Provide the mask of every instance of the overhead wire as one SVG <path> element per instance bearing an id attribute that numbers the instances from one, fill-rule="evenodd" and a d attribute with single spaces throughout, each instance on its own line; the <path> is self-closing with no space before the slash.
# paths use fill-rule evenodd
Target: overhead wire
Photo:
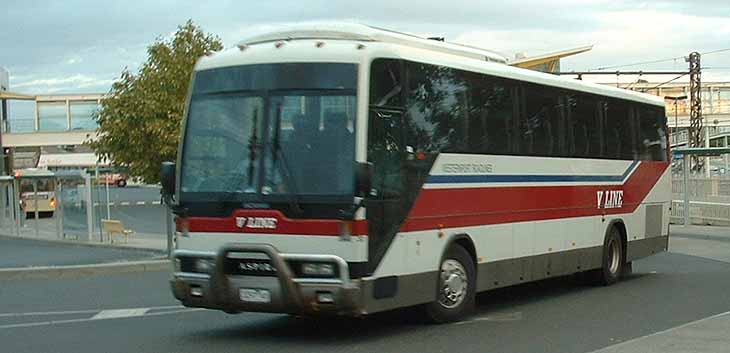
<path id="1" fill-rule="evenodd" d="M 643 92 L 650 90 L 658 88 L 664 85 L 672 82 L 680 78 L 689 74 L 689 72 L 682 74 L 670 80 L 664 82 L 652 87 L 642 89 Z"/>
<path id="2" fill-rule="evenodd" d="M 678 56 L 669 58 L 654 60 L 638 62 L 634 63 L 624 64 L 609 66 L 599 67 L 594 70 L 603 70 L 619 68 L 633 66 L 651 64 L 666 62 L 685 58 L 685 56 Z M 725 49 L 720 49 L 703 52 L 700 53 L 700 55 L 707 55 L 729 51 L 730 51 L 730 48 L 723 48 Z"/>

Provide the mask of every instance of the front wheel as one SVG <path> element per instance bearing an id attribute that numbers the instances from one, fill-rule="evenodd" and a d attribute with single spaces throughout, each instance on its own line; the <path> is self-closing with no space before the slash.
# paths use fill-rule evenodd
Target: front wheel
<path id="1" fill-rule="evenodd" d="M 470 314 L 474 307 L 476 288 L 476 274 L 474 261 L 468 252 L 462 247 L 454 244 L 448 251 L 441 263 L 437 287 L 437 296 L 436 301 L 425 305 L 425 313 L 428 320 L 434 323 L 443 323 L 457 321 Z"/>

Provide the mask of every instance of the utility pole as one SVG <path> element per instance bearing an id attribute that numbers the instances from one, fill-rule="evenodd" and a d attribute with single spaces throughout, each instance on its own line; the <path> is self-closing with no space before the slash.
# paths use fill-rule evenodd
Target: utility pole
<path id="1" fill-rule="evenodd" d="M 5 153 L 5 149 L 2 142 L 2 135 L 5 131 L 6 126 L 7 122 L 7 99 L 1 99 L 0 102 L 0 176 L 5 175 L 10 172 L 5 170 L 8 163 L 9 156 Z"/>
<path id="2" fill-rule="evenodd" d="M 703 126 L 701 96 L 701 73 L 700 54 L 697 52 L 691 52 L 688 58 L 690 77 L 690 120 L 688 146 L 691 148 L 699 148 L 706 147 Z M 692 154 L 691 169 L 697 173 L 710 166 L 704 166 L 704 162 L 702 158 Z"/>

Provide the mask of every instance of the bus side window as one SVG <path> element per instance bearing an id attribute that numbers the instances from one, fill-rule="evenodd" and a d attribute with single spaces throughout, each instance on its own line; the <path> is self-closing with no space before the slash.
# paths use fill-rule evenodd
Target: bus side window
<path id="1" fill-rule="evenodd" d="M 560 112 L 561 106 L 559 100 L 560 96 L 555 88 L 541 86 L 532 84 L 525 85 L 525 116 L 522 123 L 523 143 L 525 144 L 522 149 L 525 154 L 529 155 L 550 157 L 559 155 L 558 147 L 562 144 L 559 140 L 560 135 L 557 131 L 557 127 L 560 117 Z"/>
<path id="2" fill-rule="evenodd" d="M 400 197 L 403 189 L 402 170 L 402 162 L 404 155 L 402 148 L 402 126 L 401 122 L 402 116 L 399 112 L 383 111 L 372 109 L 369 118 L 368 139 L 368 161 L 373 163 L 373 189 L 377 194 L 373 196 L 377 199 L 392 199 Z"/>
<path id="3" fill-rule="evenodd" d="M 649 107 L 644 107 L 638 109 L 639 131 L 639 141 L 638 145 L 642 159 L 646 160 L 663 161 L 667 161 L 667 135 L 664 126 L 661 108 Z"/>

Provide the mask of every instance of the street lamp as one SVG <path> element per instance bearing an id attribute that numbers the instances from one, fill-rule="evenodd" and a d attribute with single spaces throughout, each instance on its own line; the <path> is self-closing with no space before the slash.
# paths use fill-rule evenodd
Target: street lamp
<path id="1" fill-rule="evenodd" d="M 676 137 L 674 137 L 674 131 L 678 128 L 677 107 L 677 103 L 678 101 L 687 99 L 687 95 L 683 95 L 674 97 L 670 96 L 665 96 L 664 99 L 666 100 L 670 100 L 674 101 L 675 123 L 674 127 L 672 130 L 670 127 L 670 134 L 674 139 L 676 144 L 677 142 L 678 144 Z"/>

